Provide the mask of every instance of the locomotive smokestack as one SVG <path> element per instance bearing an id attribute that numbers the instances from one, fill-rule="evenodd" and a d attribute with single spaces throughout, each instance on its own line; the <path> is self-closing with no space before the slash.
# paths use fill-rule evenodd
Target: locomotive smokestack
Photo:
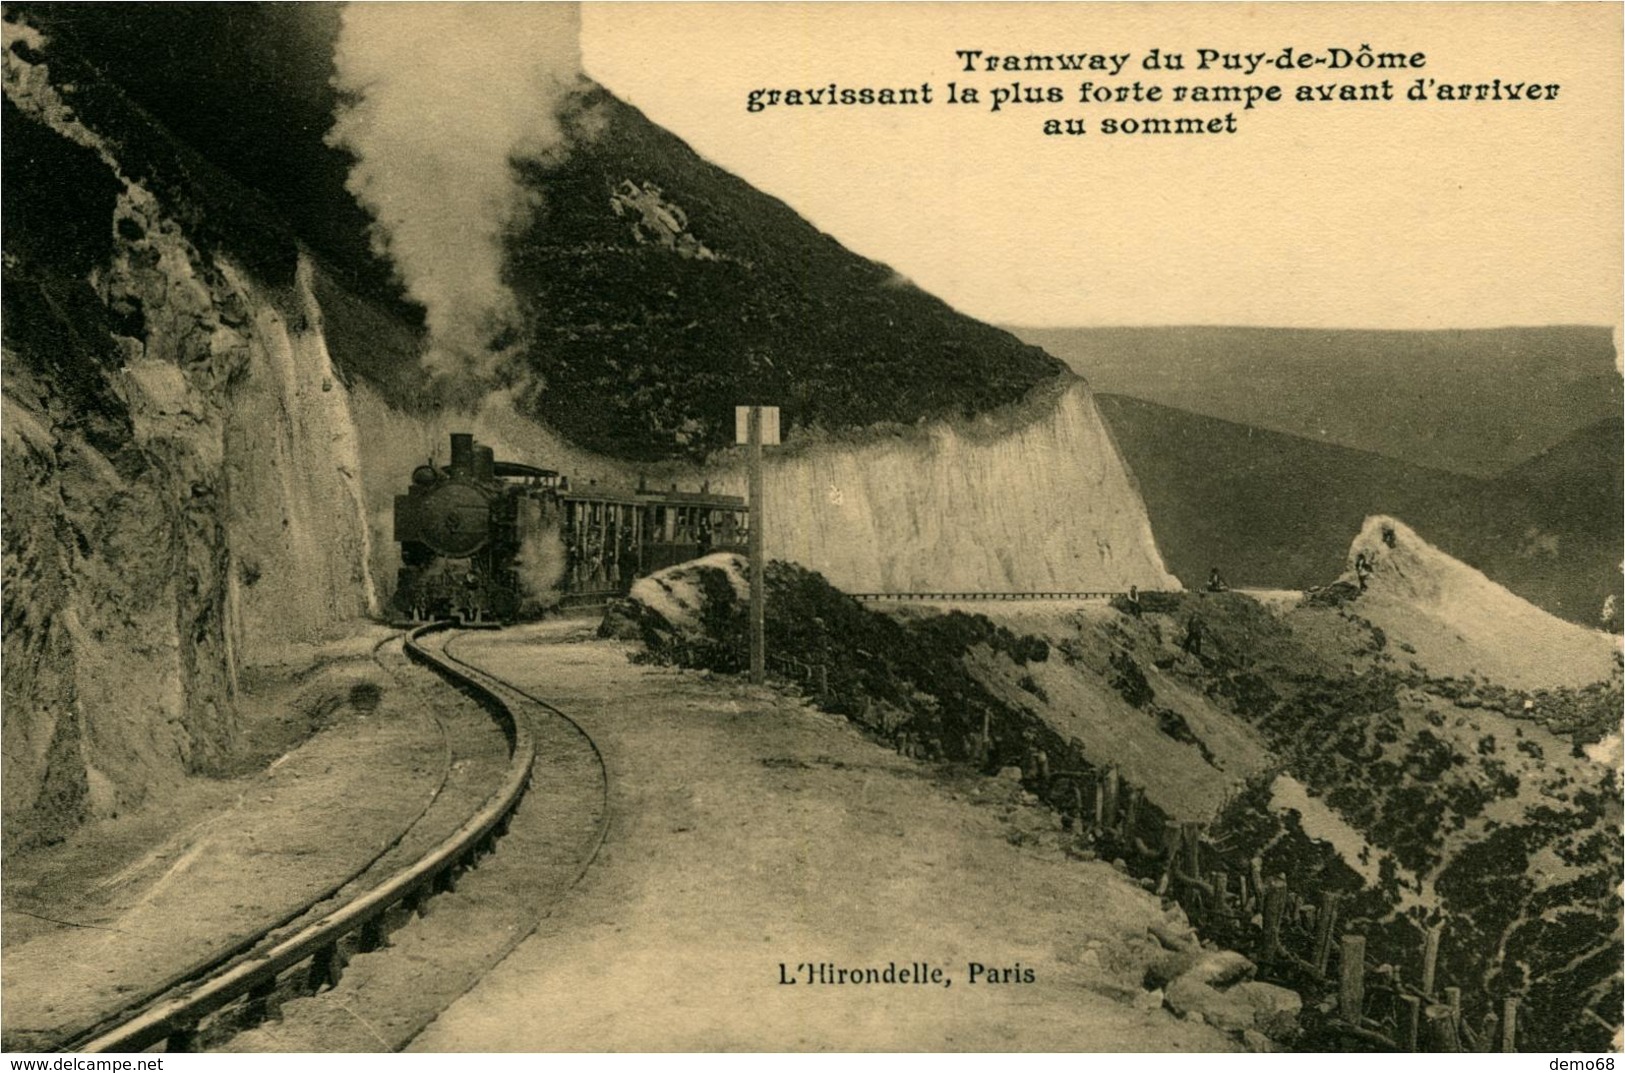
<path id="1" fill-rule="evenodd" d="M 462 433 L 452 433 L 450 437 L 451 443 L 450 469 L 456 474 L 466 474 L 472 472 L 474 465 L 474 438 L 472 434 Z"/>

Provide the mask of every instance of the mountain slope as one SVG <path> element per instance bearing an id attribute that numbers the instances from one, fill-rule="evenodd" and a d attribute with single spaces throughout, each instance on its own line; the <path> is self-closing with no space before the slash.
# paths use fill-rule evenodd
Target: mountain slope
<path id="1" fill-rule="evenodd" d="M 1604 418 L 1620 421 L 1623 394 L 1610 328 L 1555 326 L 1551 327 L 1437 331 L 1308 330 L 1225 327 L 1058 329 L 1013 328 L 1017 335 L 1066 361 L 1099 391 L 1133 396 L 1196 413 L 1384 455 L 1401 461 L 1487 478 L 1552 446 L 1579 427 Z"/>
<path id="2" fill-rule="evenodd" d="M 514 286 L 529 308 L 534 336 L 527 356 L 546 386 L 528 401 L 535 414 L 580 442 L 621 456 L 648 458 L 725 446 L 733 440 L 733 405 L 750 400 L 778 404 L 790 425 L 842 429 L 974 414 L 1014 402 L 1063 371 L 1061 363 L 999 330 L 972 320 L 902 280 L 888 267 L 857 257 L 774 199 L 698 157 L 682 141 L 601 90 L 586 100 L 574 149 L 562 164 L 531 173 L 548 207 L 512 248 Z"/>
<path id="3" fill-rule="evenodd" d="M 1438 550 L 1397 518 L 1376 516 L 1366 520 L 1349 551 L 1350 564 L 1362 555 L 1367 563 L 1364 588 L 1348 606 L 1383 631 L 1391 641 L 1408 645 L 1418 663 L 1436 677 L 1478 677 L 1529 690 L 1567 686 L 1577 688 L 1609 678 L 1616 645 L 1611 635 L 1562 621 L 1517 597 L 1479 572 Z M 1358 581 L 1353 565 L 1344 580 Z"/>
<path id="4" fill-rule="evenodd" d="M 1214 565 L 1236 586 L 1303 588 L 1324 583 L 1343 569 L 1348 537 L 1373 513 L 1405 518 L 1428 540 L 1553 614 L 1591 625 L 1606 595 L 1619 587 L 1622 496 L 1617 424 L 1605 420 L 1583 430 L 1546 454 L 1496 480 L 1481 480 L 1334 445 L 1203 416 L 1127 396 L 1101 394 L 1097 403 L 1136 479 L 1169 568 L 1188 584 L 1201 583 Z"/>

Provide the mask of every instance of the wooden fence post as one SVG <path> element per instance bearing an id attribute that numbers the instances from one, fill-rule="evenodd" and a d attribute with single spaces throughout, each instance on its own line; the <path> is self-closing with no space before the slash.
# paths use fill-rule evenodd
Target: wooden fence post
<path id="1" fill-rule="evenodd" d="M 1484 1013 L 1477 1038 L 1477 1045 L 1475 1049 L 1480 1053 L 1487 1053 L 1493 1050 L 1495 1046 L 1499 1019 L 1498 1015 L 1492 1011 Z"/>
<path id="2" fill-rule="evenodd" d="M 1421 981 L 1421 991 L 1431 997 L 1434 992 L 1437 959 L 1441 940 L 1442 923 L 1429 928 L 1425 937 Z"/>
<path id="3" fill-rule="evenodd" d="M 1156 889 L 1156 894 L 1160 897 L 1168 892 L 1177 869 L 1181 850 L 1181 838 L 1182 824 L 1173 820 L 1166 820 L 1164 828 L 1163 849 L 1166 860 L 1165 869 Z"/>
<path id="4" fill-rule="evenodd" d="M 1418 1035 L 1421 1005 L 1421 1001 L 1416 995 L 1400 995 L 1400 1000 L 1403 1005 L 1401 1016 L 1404 1047 L 1409 1052 L 1415 1052 L 1418 1047 Z"/>
<path id="5" fill-rule="evenodd" d="M 1358 1027 L 1362 1024 L 1364 999 L 1364 961 L 1366 941 L 1362 935 L 1343 935 L 1340 956 L 1340 1013 L 1344 1020 Z"/>
<path id="6" fill-rule="evenodd" d="M 1325 977 L 1329 963 L 1339 896 L 1336 892 L 1323 892 L 1322 903 L 1316 919 L 1316 938 L 1313 964 L 1318 975 Z"/>
<path id="7" fill-rule="evenodd" d="M 1453 1012 L 1448 1005 L 1432 1004 L 1427 1007 L 1426 1014 L 1432 1040 L 1436 1050 L 1447 1053 L 1456 1053 L 1461 1050 Z"/>
<path id="8" fill-rule="evenodd" d="M 1271 884 L 1264 893 L 1263 913 L 1264 936 L 1262 957 L 1266 960 L 1275 960 L 1281 946 L 1281 925 L 1282 915 L 1286 907 L 1287 893 L 1283 884 L 1277 882 Z"/>

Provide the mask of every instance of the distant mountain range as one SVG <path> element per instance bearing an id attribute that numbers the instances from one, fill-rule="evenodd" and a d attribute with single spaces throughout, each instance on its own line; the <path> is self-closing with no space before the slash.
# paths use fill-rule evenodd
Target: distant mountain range
<path id="1" fill-rule="evenodd" d="M 1369 515 L 1388 514 L 1403 520 L 1434 545 L 1484 572 L 1525 599 L 1570 620 L 1594 626 L 1605 595 L 1620 589 L 1625 444 L 1617 417 L 1590 422 L 1534 458 L 1488 479 L 1417 465 L 1369 452 L 1227 421 L 1121 395 L 1101 394 L 1098 405 L 1137 480 L 1168 567 L 1188 585 L 1201 585 L 1216 565 L 1234 586 L 1297 588 L 1325 584 L 1343 571 L 1350 539 Z"/>
<path id="2" fill-rule="evenodd" d="M 1065 360 L 1099 392 L 1131 396 L 1194 413 L 1382 455 L 1399 461 L 1487 479 L 1552 447 L 1585 425 L 1622 416 L 1622 385 L 1610 328 L 1558 326 L 1554 327 L 1440 331 L 1301 330 L 1223 327 L 1011 329 L 1017 336 Z"/>

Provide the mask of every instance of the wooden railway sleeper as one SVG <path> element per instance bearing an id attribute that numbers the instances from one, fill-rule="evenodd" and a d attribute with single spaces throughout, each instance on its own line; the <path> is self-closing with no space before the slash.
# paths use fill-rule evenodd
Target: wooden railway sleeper
<path id="1" fill-rule="evenodd" d="M 320 949 L 313 955 L 307 981 L 307 988 L 312 993 L 336 987 L 341 977 L 347 959 L 339 943 L 336 942 Z"/>
<path id="2" fill-rule="evenodd" d="M 363 924 L 359 933 L 357 949 L 362 953 L 367 953 L 375 951 L 386 945 L 386 934 L 383 914 L 381 913 L 372 917 Z"/>
<path id="3" fill-rule="evenodd" d="M 244 1009 L 247 1017 L 252 1023 L 259 1023 L 271 1017 L 273 1001 L 278 991 L 278 979 L 274 976 L 269 976 L 256 983 L 248 992 Z"/>

